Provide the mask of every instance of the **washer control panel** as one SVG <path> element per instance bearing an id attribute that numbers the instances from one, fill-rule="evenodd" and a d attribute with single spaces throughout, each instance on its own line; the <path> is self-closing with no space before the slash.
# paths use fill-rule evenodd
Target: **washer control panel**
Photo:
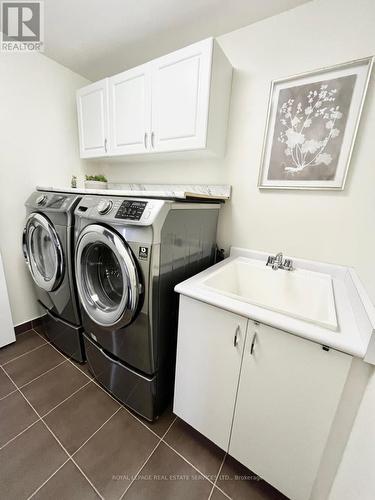
<path id="1" fill-rule="evenodd" d="M 124 200 L 121 204 L 115 216 L 116 219 L 123 219 L 136 221 L 140 220 L 146 207 L 148 203 L 144 201 Z"/>

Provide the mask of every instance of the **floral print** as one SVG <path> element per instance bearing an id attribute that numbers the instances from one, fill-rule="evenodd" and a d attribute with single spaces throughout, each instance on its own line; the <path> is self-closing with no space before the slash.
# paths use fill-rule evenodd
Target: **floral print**
<path id="1" fill-rule="evenodd" d="M 292 97 L 282 103 L 278 111 L 278 118 L 282 127 L 277 140 L 281 143 L 285 143 L 284 155 L 288 158 L 283 170 L 291 173 L 300 172 L 307 168 L 322 165 L 329 165 L 332 161 L 332 155 L 324 151 L 331 140 L 339 136 L 340 132 L 339 121 L 343 116 L 339 106 L 335 104 L 337 93 L 337 88 L 329 88 L 329 84 L 321 84 L 319 89 L 307 91 L 306 99 L 297 100 Z M 326 132 L 323 137 L 316 138 L 313 133 L 308 132 L 317 121 L 323 122 Z"/>

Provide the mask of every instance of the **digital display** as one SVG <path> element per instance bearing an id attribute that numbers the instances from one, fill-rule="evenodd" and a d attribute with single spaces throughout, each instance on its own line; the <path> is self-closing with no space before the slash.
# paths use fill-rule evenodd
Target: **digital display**
<path id="1" fill-rule="evenodd" d="M 144 211 L 145 207 L 147 206 L 147 202 L 139 201 L 125 200 L 121 205 L 116 214 L 114 218 L 133 220 L 140 220 Z"/>

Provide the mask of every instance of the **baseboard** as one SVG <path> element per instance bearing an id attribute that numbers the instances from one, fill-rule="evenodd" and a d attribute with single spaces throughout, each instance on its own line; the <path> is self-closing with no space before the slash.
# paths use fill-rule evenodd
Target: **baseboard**
<path id="1" fill-rule="evenodd" d="M 35 318 L 32 320 L 25 322 L 14 327 L 15 333 L 17 335 L 21 334 L 29 330 L 34 329 L 38 331 L 41 327 L 44 315 L 43 316 Z"/>

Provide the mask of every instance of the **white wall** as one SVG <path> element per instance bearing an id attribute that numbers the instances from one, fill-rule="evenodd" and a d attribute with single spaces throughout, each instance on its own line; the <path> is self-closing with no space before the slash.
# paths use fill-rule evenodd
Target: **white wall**
<path id="1" fill-rule="evenodd" d="M 24 262 L 21 250 L 21 238 L 25 215 L 24 203 L 37 184 L 52 184 L 69 185 L 71 174 L 83 174 L 83 163 L 79 160 L 75 102 L 75 90 L 87 83 L 85 79 L 42 55 L 36 54 L 0 54 L 0 167 L 1 185 L 0 208 L 0 251 L 3 258 L 10 299 L 13 321 L 15 325 L 22 323 L 40 315 L 34 295 L 30 276 Z"/>
<path id="2" fill-rule="evenodd" d="M 375 175 L 373 145 L 373 132 L 375 125 L 375 95 L 373 81 L 370 86 L 350 168 L 345 192 L 272 191 L 262 192 L 257 189 L 257 184 L 270 81 L 279 78 L 375 54 L 374 22 L 375 18 L 375 2 L 371 0 L 316 0 L 282 14 L 220 37 L 219 42 L 235 68 L 227 155 L 224 161 L 190 161 L 137 164 L 113 164 L 105 169 L 110 180 L 129 182 L 227 182 L 233 185 L 233 200 L 224 208 L 219 225 L 219 243 L 226 246 L 234 245 L 272 252 L 281 251 L 300 257 L 355 266 L 375 302 L 375 223 Z"/>
<path id="3" fill-rule="evenodd" d="M 356 418 L 353 428 L 332 488 L 329 500 L 374 500 L 375 496 L 375 428 L 374 422 L 375 410 L 375 373 L 373 371 Z"/>

